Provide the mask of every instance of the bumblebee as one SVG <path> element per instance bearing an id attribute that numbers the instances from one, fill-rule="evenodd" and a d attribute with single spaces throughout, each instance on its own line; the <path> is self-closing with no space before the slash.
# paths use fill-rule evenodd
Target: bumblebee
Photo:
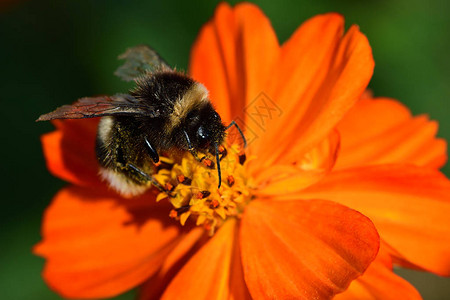
<path id="1" fill-rule="evenodd" d="M 110 96 L 92 97 L 81 98 L 73 104 L 60 107 L 54 111 L 40 116 L 37 121 L 44 121 L 56 119 L 77 119 L 101 117 L 98 127 L 96 143 L 96 153 L 100 167 L 99 174 L 111 187 L 124 196 L 134 196 L 144 193 L 152 184 L 160 189 L 164 189 L 152 176 L 156 171 L 155 164 L 159 162 L 161 153 L 188 151 L 199 161 L 203 159 L 197 156 L 198 152 L 214 154 L 216 158 L 216 164 L 219 175 L 219 189 L 221 185 L 219 147 L 223 142 L 228 128 L 235 125 L 246 144 L 245 139 L 240 129 L 234 121 L 228 126 L 225 125 L 209 100 L 208 91 L 203 85 L 184 74 L 173 69 L 150 47 L 143 45 L 128 49 L 122 56 L 118 56 L 126 61 L 114 74 L 127 81 L 135 80 L 136 86 L 129 93 Z"/>

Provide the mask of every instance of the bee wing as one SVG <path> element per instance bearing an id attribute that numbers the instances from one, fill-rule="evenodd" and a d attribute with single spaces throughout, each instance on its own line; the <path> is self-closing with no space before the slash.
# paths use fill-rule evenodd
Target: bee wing
<path id="1" fill-rule="evenodd" d="M 135 47 L 127 49 L 126 52 L 119 56 L 119 59 L 124 59 L 125 63 L 116 70 L 114 74 L 122 79 L 126 81 L 131 81 L 139 77 L 147 72 L 152 72 L 159 69 L 166 69 L 171 70 L 170 66 L 163 60 L 155 50 L 146 45 L 140 45 Z"/>
<path id="2" fill-rule="evenodd" d="M 77 119 L 98 117 L 114 115 L 141 115 L 151 117 L 155 117 L 159 116 L 159 111 L 155 110 L 152 106 L 144 105 L 131 95 L 125 94 L 118 94 L 113 96 L 89 97 L 79 99 L 74 104 L 61 106 L 54 111 L 40 116 L 36 121 L 44 121 L 56 119 Z"/>

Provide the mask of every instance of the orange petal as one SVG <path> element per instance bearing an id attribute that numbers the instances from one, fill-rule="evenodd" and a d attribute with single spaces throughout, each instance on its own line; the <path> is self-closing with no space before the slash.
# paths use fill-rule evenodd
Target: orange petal
<path id="1" fill-rule="evenodd" d="M 270 167 L 264 170 L 260 170 L 260 164 L 250 164 L 249 168 L 258 186 L 257 195 L 263 197 L 273 195 L 279 195 L 283 193 L 290 193 L 301 190 L 319 181 L 330 172 L 334 165 L 339 148 L 339 134 L 334 130 L 328 138 L 306 153 L 301 158 L 297 157 L 287 157 L 286 160 L 291 161 L 291 164 L 278 164 Z"/>
<path id="2" fill-rule="evenodd" d="M 98 164 L 95 152 L 95 143 L 98 119 L 84 119 L 80 120 L 60 120 L 52 121 L 58 130 L 45 134 L 41 138 L 44 155 L 46 159 L 47 167 L 52 174 L 62 179 L 78 185 L 89 186 L 96 185 L 100 185 L 101 181 L 97 175 L 98 171 Z"/>
<path id="3" fill-rule="evenodd" d="M 280 199 L 288 200 L 300 197 L 313 199 L 318 198 L 332 200 L 357 210 L 371 218 L 384 241 L 395 250 L 390 252 L 398 259 L 408 261 L 422 268 L 441 275 L 450 276 L 450 181 L 437 171 L 413 166 L 388 165 L 384 166 L 376 166 L 332 172 L 320 182 L 295 195 L 289 196 L 280 196 Z"/>
<path id="4" fill-rule="evenodd" d="M 139 290 L 139 295 L 138 299 L 146 300 L 153 299 L 160 299 L 162 294 L 172 279 L 179 272 L 181 268 L 188 260 L 205 242 L 205 230 L 200 227 L 195 227 L 187 233 L 185 237 L 180 242 L 171 252 L 167 257 L 158 272 L 141 286 Z"/>
<path id="5" fill-rule="evenodd" d="M 342 169 L 356 166 L 395 163 L 408 163 L 435 168 L 443 167 L 446 160 L 446 141 L 435 137 L 437 130 L 437 123 L 429 120 L 424 116 L 412 117 L 408 109 L 397 101 L 385 98 L 359 100 L 339 124 L 337 128 L 341 135 L 341 149 L 336 168 Z"/>
<path id="6" fill-rule="evenodd" d="M 408 282 L 396 274 L 392 270 L 392 262 L 388 252 L 384 248 L 382 242 L 381 245 L 380 250 L 376 258 L 362 276 L 353 281 L 345 292 L 337 295 L 334 299 L 337 300 L 355 300 L 359 299 L 374 300 L 380 299 L 387 300 L 395 300 L 399 299 L 418 300 L 422 299 L 422 298 L 416 289 Z"/>
<path id="7" fill-rule="evenodd" d="M 148 194 L 144 197 L 129 199 L 122 199 L 104 190 L 96 191 L 79 187 L 70 187 L 62 190 L 56 195 L 52 203 L 45 213 L 42 231 L 43 239 L 34 249 L 35 253 L 47 259 L 43 275 L 50 287 L 65 297 L 74 298 L 90 298 L 111 297 L 135 287 L 157 271 L 168 254 L 180 239 L 179 229 L 167 218 L 170 208 L 155 203 L 154 195 Z"/>
<path id="8" fill-rule="evenodd" d="M 250 299 L 243 279 L 237 240 L 236 220 L 228 220 L 220 229 L 190 260 L 182 269 L 173 280 L 163 295 L 161 299 L 195 299 L 199 300 L 206 299 Z"/>
<path id="9" fill-rule="evenodd" d="M 357 212 L 343 206 L 328 201 L 318 200 L 301 200 L 285 202 L 268 200 L 252 202 L 246 209 L 243 215 L 240 238 L 245 280 L 253 299 L 328 299 L 347 288 L 351 281 L 362 274 L 376 256 L 379 244 L 379 237 L 373 225 L 369 219 Z"/>
<path id="10" fill-rule="evenodd" d="M 225 122 L 235 120 L 245 129 L 243 125 L 245 118 L 244 114 L 246 106 L 264 90 L 267 82 L 271 78 L 273 67 L 277 62 L 279 53 L 279 45 L 275 34 L 268 19 L 257 6 L 247 3 L 238 4 L 234 9 L 227 4 L 222 2 L 218 7 L 212 20 L 203 27 L 192 49 L 190 67 L 191 75 L 197 80 L 205 84 L 210 92 L 210 97 Z"/>
<path id="11" fill-rule="evenodd" d="M 232 51 L 234 45 L 232 31 L 233 16 L 230 6 L 222 2 L 216 10 L 215 18 L 211 21 L 203 26 L 191 50 L 190 71 L 191 76 L 198 81 L 203 83 L 210 92 L 210 98 L 224 121 L 228 122 L 232 119 L 230 107 L 231 91 L 229 84 L 229 76 L 237 76 L 236 71 L 232 72 L 228 70 L 236 66 L 229 61 L 234 61 L 234 51 Z"/>
<path id="12" fill-rule="evenodd" d="M 267 131 L 255 142 L 264 145 L 264 151 L 260 157 L 267 167 L 280 159 L 293 150 L 298 156 L 326 137 L 337 123 L 359 98 L 365 89 L 372 75 L 374 64 L 370 46 L 365 36 L 354 25 L 350 28 L 346 35 L 342 37 L 343 27 L 343 18 L 336 14 L 328 14 L 315 17 L 303 24 L 285 45 L 282 49 L 280 68 L 275 71 L 273 76 L 276 86 L 271 86 L 267 94 L 280 108 L 283 114 L 278 118 L 274 118 L 267 123 Z"/>

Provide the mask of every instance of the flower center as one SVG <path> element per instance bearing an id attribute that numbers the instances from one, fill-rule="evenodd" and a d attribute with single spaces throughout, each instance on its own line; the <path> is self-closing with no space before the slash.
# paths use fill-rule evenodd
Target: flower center
<path id="1" fill-rule="evenodd" d="M 188 221 L 196 222 L 197 226 L 203 226 L 211 235 L 229 218 L 238 218 L 242 213 L 245 207 L 252 198 L 252 191 L 254 187 L 252 180 L 246 173 L 246 161 L 245 154 L 240 154 L 239 145 L 233 145 L 227 149 L 223 146 L 219 146 L 221 175 L 221 185 L 219 189 L 219 174 L 217 170 L 217 163 L 212 155 L 199 154 L 200 162 L 191 153 L 187 152 L 181 158 L 165 160 L 166 167 L 161 168 L 154 177 L 166 190 L 159 193 L 157 197 L 157 201 L 168 200 L 174 207 L 168 216 L 177 220 L 183 225 Z"/>

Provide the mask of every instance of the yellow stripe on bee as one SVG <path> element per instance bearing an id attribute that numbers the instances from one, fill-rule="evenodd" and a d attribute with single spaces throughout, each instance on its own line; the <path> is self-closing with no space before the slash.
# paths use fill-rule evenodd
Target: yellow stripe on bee
<path id="1" fill-rule="evenodd" d="M 176 101 L 173 108 L 173 112 L 169 115 L 170 121 L 166 127 L 167 132 L 171 132 L 175 127 L 179 125 L 181 121 L 185 118 L 190 111 L 197 109 L 209 102 L 208 97 L 209 93 L 205 86 L 200 83 L 195 82 L 184 94 L 180 99 Z"/>

